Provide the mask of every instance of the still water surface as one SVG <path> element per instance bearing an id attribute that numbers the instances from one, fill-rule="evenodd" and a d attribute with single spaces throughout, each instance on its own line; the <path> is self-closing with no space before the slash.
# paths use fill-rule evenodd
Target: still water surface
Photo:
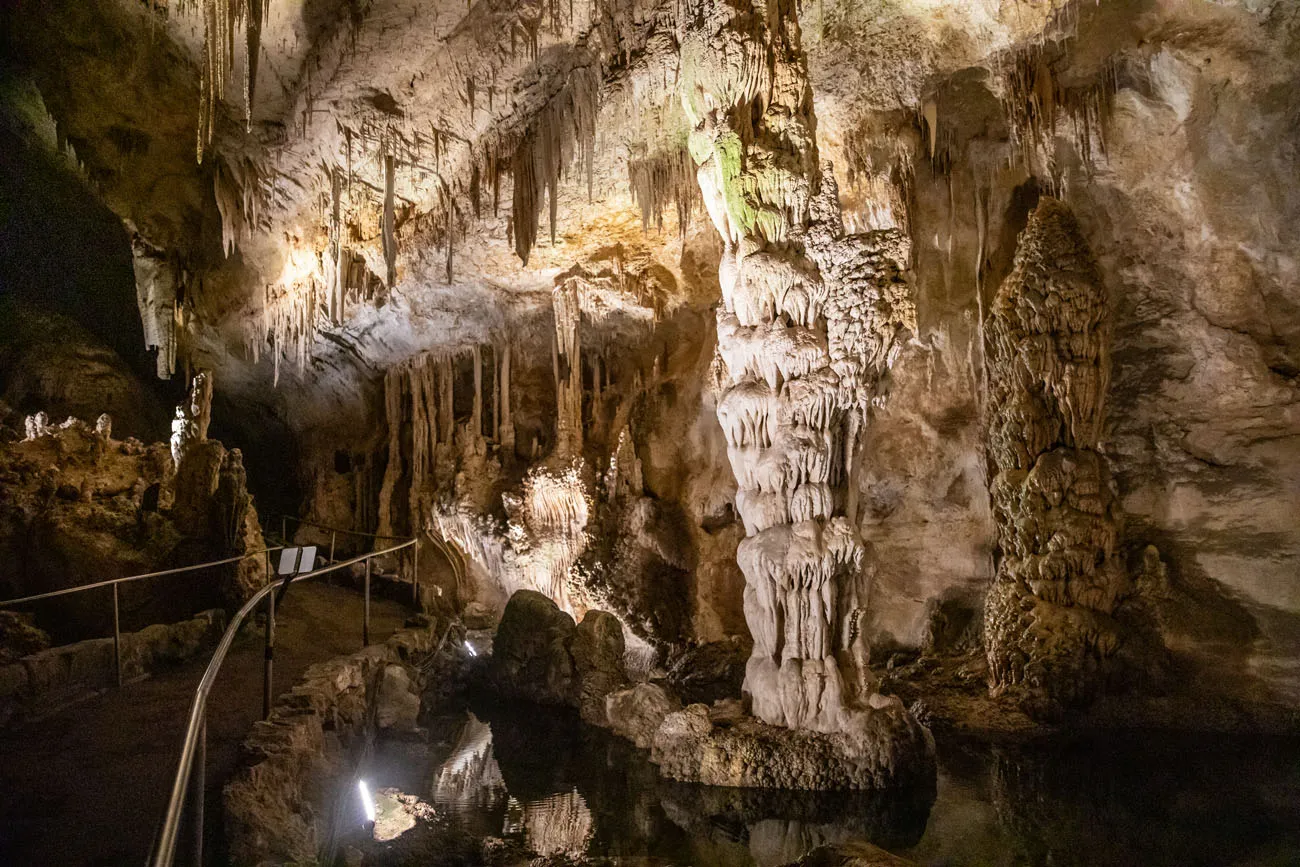
<path id="1" fill-rule="evenodd" d="M 382 744 L 363 770 L 375 787 L 393 787 L 418 796 L 473 836 L 510 838 L 541 854 L 580 852 L 626 865 L 689 865 L 693 867 L 774 867 L 792 862 L 816 845 L 863 838 L 894 853 L 934 867 L 1009 867 L 1023 865 L 1127 867 L 1297 867 L 1300 863 L 1300 741 L 1238 736 L 1194 737 L 1120 734 L 1063 745 L 1024 747 L 941 743 L 938 781 L 934 791 L 874 796 L 718 789 L 662 781 L 643 756 L 616 738 L 540 709 L 452 706 L 430 722 L 430 742 Z"/>

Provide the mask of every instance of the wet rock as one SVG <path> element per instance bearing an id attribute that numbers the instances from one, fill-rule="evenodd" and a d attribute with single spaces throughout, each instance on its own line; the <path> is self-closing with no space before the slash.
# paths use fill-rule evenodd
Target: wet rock
<path id="1" fill-rule="evenodd" d="M 623 666 L 625 647 L 622 625 L 612 614 L 593 610 L 586 613 L 575 632 L 570 646 L 578 685 L 578 708 L 583 720 L 598 725 L 606 725 L 606 697 L 612 692 L 625 686 L 628 682 Z"/>
<path id="2" fill-rule="evenodd" d="M 533 591 L 520 590 L 508 602 L 493 643 L 492 657 L 488 667 L 489 677 L 498 691 L 506 695 L 544 704 L 563 705 L 579 710 L 585 720 L 600 725 L 605 725 L 605 698 L 609 693 L 627 684 L 627 678 L 623 668 L 624 642 L 621 626 L 615 617 L 604 612 L 589 611 L 579 626 L 546 596 Z"/>
<path id="3" fill-rule="evenodd" d="M 681 709 L 681 702 L 658 684 L 641 683 L 629 689 L 611 693 L 606 697 L 606 715 L 609 727 L 617 734 L 632 741 L 639 749 L 650 749 L 660 726 L 669 714 Z"/>
<path id="4" fill-rule="evenodd" d="M 412 732 L 418 728 L 417 721 L 421 705 L 419 690 L 404 666 L 395 664 L 385 667 L 378 691 L 376 713 L 376 723 L 380 730 L 391 730 L 399 732 Z"/>
<path id="5" fill-rule="evenodd" d="M 410 720 L 410 702 L 401 695 L 410 685 L 409 672 L 395 673 L 412 652 L 426 654 L 434 649 L 436 626 L 400 631 L 387 642 L 307 668 L 297 685 L 278 699 L 268 720 L 257 723 L 242 747 L 242 766 L 232 777 L 224 792 L 227 839 L 233 864 L 316 862 L 340 785 L 356 786 L 350 775 L 356 759 L 349 753 L 364 742 L 364 729 L 372 714 L 389 718 L 397 724 Z"/>
<path id="6" fill-rule="evenodd" d="M 882 849 L 864 841 L 856 841 L 815 849 L 787 867 L 915 867 L 916 862 L 893 855 Z"/>
<path id="7" fill-rule="evenodd" d="M 871 709 L 854 711 L 851 725 L 842 732 L 825 734 L 768 725 L 750 717 L 715 725 L 709 708 L 699 703 L 667 716 L 654 737 L 651 759 L 665 776 L 678 780 L 724 786 L 819 790 L 865 790 L 933 783 L 935 772 L 934 743 L 930 733 L 907 713 L 899 699 L 880 697 Z"/>
<path id="8" fill-rule="evenodd" d="M 668 681 L 686 703 L 700 702 L 710 704 L 724 698 L 740 696 L 746 667 L 751 650 L 749 644 L 737 637 L 725 641 L 711 642 L 691 647 L 675 658 L 668 671 Z"/>

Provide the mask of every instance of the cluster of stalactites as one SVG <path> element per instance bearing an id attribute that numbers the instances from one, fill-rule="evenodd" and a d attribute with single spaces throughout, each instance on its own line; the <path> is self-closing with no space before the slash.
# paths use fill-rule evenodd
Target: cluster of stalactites
<path id="1" fill-rule="evenodd" d="M 384 381 L 385 411 L 388 434 L 388 457 L 379 498 L 379 534 L 394 535 L 398 482 L 404 478 L 409 486 L 408 507 L 413 526 L 421 526 L 429 516 L 436 489 L 435 469 L 439 443 L 450 443 L 453 436 L 454 365 L 452 356 L 428 354 L 386 371 Z M 403 430 L 409 430 L 410 442 L 409 451 L 403 448 Z"/>
<path id="2" fill-rule="evenodd" d="M 1054 199 L 1043 199 L 1020 237 L 1013 270 L 995 298 L 987 325 L 988 357 L 987 449 L 994 473 L 990 488 L 1000 556 L 984 617 L 992 687 L 1028 686 L 1059 707 L 1085 702 L 1094 696 L 1120 640 L 1111 615 L 1127 593 L 1129 581 L 1116 552 L 1120 520 L 1107 462 L 1099 451 L 1109 379 L 1110 310 L 1107 295 L 1094 260 L 1068 207 Z"/>
<path id="3" fill-rule="evenodd" d="M 674 207 L 680 236 L 684 237 L 688 231 L 692 215 L 702 206 L 696 175 L 696 167 L 687 148 L 682 147 L 641 158 L 629 158 L 628 163 L 628 179 L 633 201 L 639 205 L 643 227 L 663 231 L 664 215 L 670 205 Z"/>
<path id="4" fill-rule="evenodd" d="M 214 135 L 218 106 L 225 97 L 235 60 L 237 28 L 242 27 L 244 32 L 245 70 L 243 115 L 246 125 L 250 124 L 260 58 L 260 41 L 268 0 L 182 0 L 177 6 L 182 10 L 198 7 L 202 16 L 204 37 L 200 84 L 200 101 L 196 139 L 196 159 L 201 163 Z"/>
<path id="5" fill-rule="evenodd" d="M 1015 49 L 1000 65 L 1000 81 L 1003 107 L 1010 132 L 1011 146 L 1026 167 L 1035 167 L 1035 158 L 1041 158 L 1044 169 L 1055 170 L 1056 157 L 1055 138 L 1063 128 L 1085 165 L 1089 164 L 1098 151 L 1104 155 L 1106 150 L 1107 120 L 1110 114 L 1113 95 L 1118 91 L 1118 66 L 1112 62 L 1105 65 L 1098 80 L 1088 85 L 1071 87 L 1064 86 L 1056 75 L 1049 59 L 1046 45 L 1039 43 Z"/>
<path id="6" fill-rule="evenodd" d="M 387 462 L 379 497 L 379 533 L 393 535 L 403 511 L 397 492 L 403 481 L 410 487 L 406 504 L 413 527 L 424 527 L 434 518 L 434 504 L 454 476 L 454 454 L 448 450 L 467 436 L 482 445 L 495 431 L 500 453 L 507 454 L 514 450 L 514 425 L 511 412 L 511 349 L 509 343 L 491 346 L 493 367 L 489 368 L 481 345 L 468 350 L 474 365 L 474 396 L 470 420 L 459 423 L 454 414 L 456 356 L 443 353 L 426 353 L 389 369 L 384 376 L 384 408 L 388 435 Z M 493 373 L 491 419 L 484 407 L 483 371 Z"/>
<path id="7" fill-rule="evenodd" d="M 513 186 L 512 218 L 511 224 L 516 252 L 525 265 L 536 242 L 543 197 L 548 201 L 550 238 L 552 245 L 557 241 L 558 189 L 563 171 L 575 162 L 580 162 L 586 178 L 589 199 L 592 193 L 595 141 L 601 79 L 599 65 L 594 61 L 574 67 L 556 94 L 545 103 L 514 144 L 509 162 Z M 506 161 L 494 158 L 488 161 L 493 167 Z"/>

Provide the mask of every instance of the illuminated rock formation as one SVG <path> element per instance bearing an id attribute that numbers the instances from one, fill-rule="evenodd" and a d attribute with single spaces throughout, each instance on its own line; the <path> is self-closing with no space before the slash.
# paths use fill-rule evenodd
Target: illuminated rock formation
<path id="1" fill-rule="evenodd" d="M 985 633 L 991 684 L 995 691 L 1021 686 L 1058 707 L 1088 701 L 1104 681 L 1107 663 L 1118 648 L 1121 633 L 1112 616 L 1132 586 L 1117 552 L 1118 512 L 1107 459 L 1097 450 L 1104 425 L 1110 377 L 1111 304 L 1094 260 L 1068 207 L 1049 197 L 1040 202 L 1019 238 L 1014 267 L 995 299 L 987 325 L 989 348 L 988 453 L 995 472 L 990 488 L 1000 553 L 996 577 L 985 604 Z"/>
<path id="2" fill-rule="evenodd" d="M 857 626 L 868 597 L 861 541 L 847 492 L 860 428 L 879 379 L 893 359 L 914 313 L 897 273 L 904 267 L 905 245 L 895 234 L 845 237 L 834 180 L 818 163 L 812 99 L 794 3 L 779 2 L 765 6 L 704 3 L 694 10 L 698 22 L 686 28 L 682 46 L 682 103 L 692 128 L 689 144 L 706 208 L 725 245 L 719 272 L 723 303 L 718 312 L 718 350 L 726 371 L 717 411 L 738 485 L 736 505 L 747 531 L 736 556 L 745 575 L 744 607 L 755 645 L 744 682 L 757 718 L 773 724 L 828 733 L 860 729 L 868 709 L 865 640 Z"/>

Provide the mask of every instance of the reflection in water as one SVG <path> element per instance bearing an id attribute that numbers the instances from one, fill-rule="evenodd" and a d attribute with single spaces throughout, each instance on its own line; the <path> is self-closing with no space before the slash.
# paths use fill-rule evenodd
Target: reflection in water
<path id="1" fill-rule="evenodd" d="M 469 711 L 451 753 L 434 774 L 432 801 L 435 807 L 455 817 L 473 832 L 488 836 L 521 837 L 527 848 L 539 855 L 582 854 L 587 851 L 593 832 L 593 817 L 585 801 L 576 789 L 522 802 L 509 794 L 494 752 L 491 727 Z"/>
<path id="2" fill-rule="evenodd" d="M 445 748 L 427 747 L 423 774 L 425 798 L 472 836 L 506 838 L 539 855 L 585 855 L 615 864 L 696 867 L 776 867 L 793 862 L 817 845 L 863 839 L 924 865 L 968 867 L 1172 865 L 1300 865 L 1300 742 L 1221 738 L 1192 741 L 1133 735 L 1068 746 L 1005 747 L 941 744 L 938 791 L 873 794 L 789 792 L 713 788 L 661 780 L 645 758 L 623 742 L 538 708 L 509 711 L 489 706 L 450 714 L 442 721 Z M 411 769 L 412 753 L 387 758 L 389 767 Z M 396 863 L 434 867 L 447 861 L 423 857 Z M 381 745 L 377 768 L 385 765 L 384 750 L 398 747 Z"/>
<path id="3" fill-rule="evenodd" d="M 432 789 L 432 802 L 436 808 L 465 820 L 471 820 L 484 814 L 499 813 L 507 797 L 506 785 L 494 756 L 491 728 L 472 713 L 468 713 L 451 753 L 436 771 Z"/>

